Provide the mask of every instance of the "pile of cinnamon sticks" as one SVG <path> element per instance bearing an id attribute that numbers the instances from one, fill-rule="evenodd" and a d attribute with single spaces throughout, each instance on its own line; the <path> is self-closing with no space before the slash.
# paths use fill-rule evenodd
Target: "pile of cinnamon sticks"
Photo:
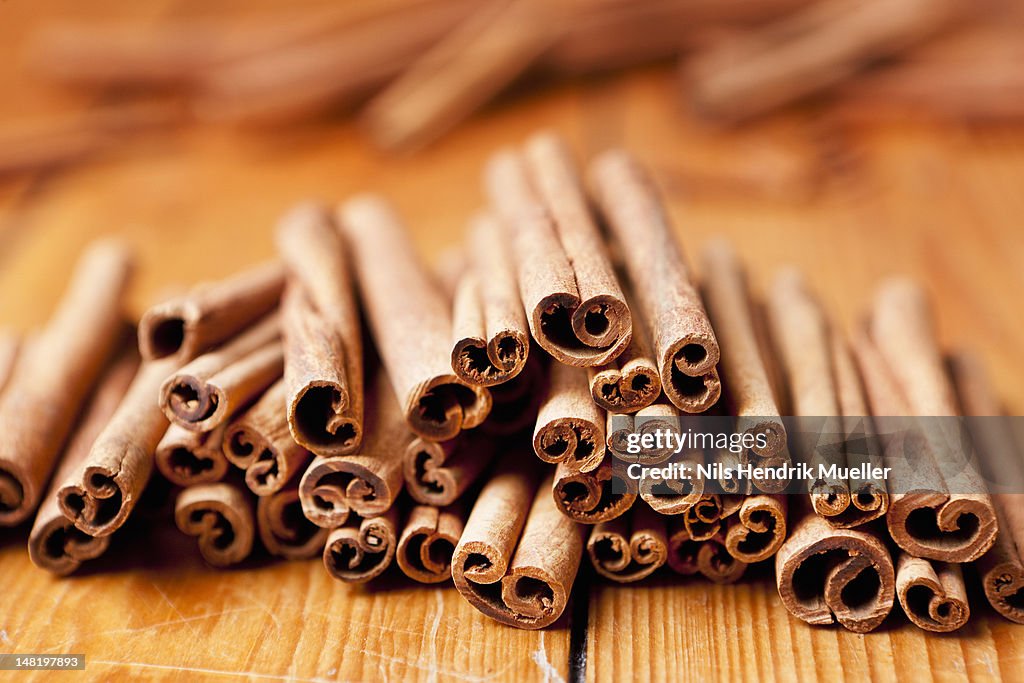
<path id="1" fill-rule="evenodd" d="M 865 324 L 848 341 L 796 271 L 785 271 L 759 296 L 748 286 L 744 267 L 726 242 L 713 242 L 701 252 L 699 280 L 686 261 L 661 197 L 642 164 L 622 149 L 604 152 L 581 173 L 567 145 L 553 133 L 543 133 L 493 154 L 482 173 L 486 202 L 468 224 L 465 241 L 432 272 L 415 253 L 402 218 L 381 196 L 356 196 L 335 207 L 305 202 L 280 219 L 276 229 L 278 260 L 186 291 L 147 310 L 131 336 L 121 306 L 131 273 L 132 256 L 116 241 L 98 242 L 85 253 L 51 322 L 21 340 L 0 335 L 0 525 L 35 519 L 28 545 L 34 563 L 59 575 L 101 555 L 135 509 L 151 475 L 175 485 L 175 522 L 213 567 L 235 565 L 262 549 L 289 560 L 320 557 L 329 574 L 350 584 L 372 581 L 392 565 L 418 583 L 453 582 L 469 603 L 493 619 L 520 628 L 546 627 L 564 612 L 581 562 L 616 582 L 640 581 L 663 567 L 723 584 L 738 580 L 750 564 L 773 559 L 781 601 L 799 619 L 869 632 L 888 616 L 897 600 L 913 624 L 944 632 L 963 626 L 970 612 L 962 565 L 973 562 L 994 608 L 1009 619 L 1024 623 L 1024 513 L 1019 494 L 988 495 L 982 482 L 964 490 L 930 476 L 931 489 L 916 488 L 877 427 L 889 416 L 996 415 L 999 405 L 972 355 L 956 355 L 948 365 L 938 346 L 926 297 L 916 284 L 899 279 L 882 284 Z M 806 494 L 785 495 L 778 480 L 723 483 L 724 492 L 707 491 L 701 478 L 665 487 L 623 487 L 614 461 L 664 461 L 657 451 L 634 456 L 623 445 L 623 426 L 640 431 L 672 425 L 681 415 L 711 412 L 735 421 L 736 431 L 762 436 L 736 460 L 770 466 L 788 463 L 802 446 L 788 438 L 784 415 L 834 419 L 843 435 L 839 457 L 852 463 L 855 443 L 894 468 L 893 478 L 817 480 Z M 940 442 L 918 444 L 914 468 L 936 467 Z"/>

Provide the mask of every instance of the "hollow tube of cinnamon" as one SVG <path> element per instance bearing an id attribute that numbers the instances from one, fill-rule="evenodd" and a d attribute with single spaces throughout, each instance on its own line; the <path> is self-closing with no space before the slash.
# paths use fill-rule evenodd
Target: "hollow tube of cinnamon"
<path id="1" fill-rule="evenodd" d="M 123 330 L 122 301 L 132 267 L 132 259 L 125 245 L 113 240 L 102 240 L 92 244 L 81 256 L 60 304 L 45 328 L 33 336 L 31 343 L 20 356 L 0 400 L 0 522 L 0 526 L 13 526 L 29 518 L 35 510 L 66 439 L 91 388 L 114 351 Z"/>
<path id="2" fill-rule="evenodd" d="M 138 366 L 138 354 L 133 350 L 124 353 L 108 367 L 92 396 L 69 441 L 48 493 L 44 496 L 28 539 L 29 557 L 35 565 L 61 576 L 71 574 L 84 562 L 97 557 L 104 553 L 109 545 L 109 537 L 94 537 L 79 530 L 64 515 L 60 509 L 57 496 L 59 485 L 81 467 L 94 442 L 107 424 L 127 391 Z"/>
<path id="3" fill-rule="evenodd" d="M 657 514 L 647 506 L 640 505 L 633 508 L 628 514 L 611 521 L 597 524 L 593 527 L 586 545 L 587 552 L 594 568 L 600 575 L 620 583 L 636 582 L 649 576 L 667 561 L 668 546 L 665 517 Z"/>
<path id="4" fill-rule="evenodd" d="M 627 294 L 625 299 L 632 318 L 632 336 L 630 342 L 618 357 L 606 364 L 587 368 L 593 402 L 611 413 L 624 414 L 635 413 L 656 401 L 661 393 L 661 381 L 651 342 L 649 327 L 633 302 L 633 297 Z"/>
<path id="5" fill-rule="evenodd" d="M 626 513 L 633 505 L 637 497 L 635 490 L 630 488 L 628 483 L 619 479 L 614 475 L 612 464 L 606 460 L 597 469 L 590 472 L 581 472 L 563 462 L 557 465 L 552 482 L 550 493 L 558 510 L 569 519 L 584 524 L 595 524 L 612 520 Z"/>
<path id="6" fill-rule="evenodd" d="M 787 524 L 788 496 L 761 495 L 742 496 L 742 502 L 737 512 L 728 521 L 728 528 L 724 535 L 724 544 L 728 552 L 737 559 L 748 564 L 764 560 L 775 555 L 787 537 Z"/>
<path id="7" fill-rule="evenodd" d="M 540 406 L 533 437 L 533 449 L 538 458 L 549 463 L 565 463 L 569 468 L 584 472 L 590 472 L 598 468 L 605 459 L 606 447 L 605 429 L 607 417 L 603 410 L 593 402 L 588 385 L 586 372 L 582 369 L 556 362 L 551 364 L 548 394 Z"/>
<path id="8" fill-rule="evenodd" d="M 223 455 L 234 465 L 245 471 L 245 484 L 258 496 L 268 496 L 279 491 L 290 481 L 299 477 L 310 459 L 310 453 L 291 438 L 287 417 L 282 408 L 286 405 L 287 386 L 284 380 L 279 380 L 245 412 L 227 426 L 223 436 Z"/>
<path id="9" fill-rule="evenodd" d="M 215 567 L 225 567 L 237 564 L 247 558 L 252 551 L 255 534 L 252 495 L 243 486 L 228 482 L 216 482 L 187 487 L 180 492 L 175 504 L 175 520 L 179 529 L 184 533 L 198 538 L 199 551 L 206 562 Z"/>
<path id="10" fill-rule="evenodd" d="M 222 425 L 209 432 L 196 432 L 172 424 L 167 430 L 157 447 L 154 456 L 155 465 L 162 475 L 173 484 L 184 487 L 202 483 L 209 483 L 220 481 L 229 471 L 229 463 L 224 454 L 223 446 L 224 432 L 227 425 Z"/>
<path id="11" fill-rule="evenodd" d="M 453 374 L 450 363 L 452 325 L 448 303 L 414 251 L 398 216 L 385 200 L 372 196 L 362 196 L 348 201 L 339 209 L 340 227 L 353 256 L 354 268 L 365 312 L 374 341 L 411 429 L 422 438 L 441 441 L 452 438 L 462 430 L 478 426 L 488 415 L 491 405 L 490 393 L 484 388 L 470 385 Z"/>
<path id="12" fill-rule="evenodd" d="M 717 536 L 723 531 L 724 519 L 722 504 L 722 497 L 717 494 L 703 493 L 684 511 L 679 514 L 691 539 L 701 542 L 709 540 Z"/>
<path id="13" fill-rule="evenodd" d="M 247 405 L 261 394 L 280 377 L 283 371 L 283 350 L 280 340 L 280 318 L 275 312 L 229 342 L 196 358 L 169 376 L 157 392 L 160 408 L 172 424 L 196 431 L 209 431 L 226 422 L 229 416 Z"/>
<path id="14" fill-rule="evenodd" d="M 151 360 L 174 355 L 181 361 L 189 361 L 210 348 L 236 336 L 243 330 L 268 314 L 278 303 L 285 282 L 285 270 L 280 263 L 268 263 L 247 270 L 221 281 L 199 284 L 186 294 L 155 305 L 145 312 L 139 324 L 139 347 L 144 359 Z"/>
<path id="15" fill-rule="evenodd" d="M 398 510 L 393 507 L 379 515 L 365 518 L 354 518 L 345 525 L 330 531 L 322 554 L 324 565 L 332 576 L 347 583 L 360 584 L 368 582 L 380 575 L 389 567 L 395 556 L 398 535 L 397 528 Z"/>
<path id="16" fill-rule="evenodd" d="M 537 486 L 536 473 L 506 461 L 484 487 L 470 515 L 452 560 L 452 573 L 456 588 L 471 605 L 487 616 L 501 623 L 523 629 L 537 629 L 552 624 L 564 611 L 582 557 L 584 541 L 583 528 L 560 513 L 549 494 L 554 481 L 549 477 Z"/>
<path id="17" fill-rule="evenodd" d="M 271 554 L 290 560 L 308 559 L 319 555 L 327 542 L 328 530 L 313 524 L 304 516 L 298 490 L 298 482 L 294 480 L 285 487 L 268 494 L 258 496 L 256 510 L 256 520 L 259 536 L 264 546 Z"/>
<path id="18" fill-rule="evenodd" d="M 673 457 L 675 452 L 673 447 L 643 449 L 642 454 L 629 454 L 625 440 L 630 432 L 634 432 L 639 434 L 652 433 L 661 430 L 675 433 L 679 431 L 679 410 L 671 403 L 660 400 L 639 410 L 633 415 L 621 415 L 609 413 L 606 425 L 607 449 L 618 459 L 625 462 L 649 465 L 660 464 Z"/>
<path id="19" fill-rule="evenodd" d="M 896 591 L 901 607 L 912 623 L 925 630 L 935 632 L 950 632 L 958 629 L 967 623 L 970 613 L 966 589 L 960 565 L 941 562 L 931 562 L 925 559 L 913 557 L 905 552 L 899 552 L 896 569 Z"/>
<path id="20" fill-rule="evenodd" d="M 465 513 L 460 505 L 442 508 L 426 505 L 415 505 L 409 511 L 397 546 L 396 559 L 400 568 L 405 575 L 421 583 L 441 583 L 451 578 L 451 565 L 453 553 L 462 535 L 465 523 Z"/>
<path id="21" fill-rule="evenodd" d="M 664 393 L 674 405 L 689 413 L 703 412 L 712 406 L 720 397 L 721 385 L 716 367 L 720 356 L 719 345 L 680 248 L 673 235 L 667 212 L 656 192 L 651 179 L 637 161 L 623 150 L 612 150 L 601 155 L 590 165 L 590 177 L 595 197 L 620 252 L 643 318 L 649 322 Z"/>
<path id="22" fill-rule="evenodd" d="M 704 455 L 701 451 L 681 452 L 672 462 L 696 475 L 688 478 L 657 480 L 650 478 L 641 479 L 637 484 L 630 482 L 629 486 L 637 488 L 640 498 L 656 511 L 665 515 L 685 515 L 705 496 L 706 479 L 700 475 L 699 468 L 704 462 Z M 639 427 L 638 432 L 643 433 L 644 429 Z"/>
<path id="23" fill-rule="evenodd" d="M 168 427 L 167 422 L 153 398 L 162 382 L 180 364 L 176 358 L 170 357 L 157 361 L 149 361 L 142 364 L 110 420 L 96 439 L 82 464 L 60 483 L 57 495 L 61 512 L 82 531 L 93 536 L 107 536 L 122 526 L 130 515 L 149 480 L 153 467 L 153 455 Z"/>
<path id="24" fill-rule="evenodd" d="M 414 439 L 405 450 L 403 461 L 403 473 L 406 490 L 417 503 L 442 507 L 454 503 L 477 479 L 491 461 L 495 453 L 495 440 L 487 435 L 466 432 L 449 441 L 435 442 L 419 438 Z"/>
<path id="25" fill-rule="evenodd" d="M 506 382 L 517 376 L 526 365 L 530 345 L 529 330 L 518 288 L 518 281 L 510 256 L 503 247 L 504 239 L 501 226 L 493 215 L 481 212 L 471 221 L 467 237 L 467 254 L 468 266 L 457 282 L 454 293 L 452 369 L 459 378 L 468 383 L 480 386 L 492 386 Z"/>
<path id="26" fill-rule="evenodd" d="M 514 252 L 522 301 L 527 311 L 532 336 L 543 349 L 562 363 L 583 367 L 606 364 L 622 353 L 632 337 L 631 316 L 589 206 L 578 174 L 565 143 L 553 133 L 541 133 L 528 140 L 522 152 L 506 149 L 494 154 L 486 166 L 484 180 L 487 192 L 506 227 L 506 239 Z"/>
<path id="27" fill-rule="evenodd" d="M 305 203 L 294 208 L 281 219 L 277 231 L 277 246 L 292 280 L 284 296 L 282 306 L 282 329 L 285 351 L 285 382 L 287 386 L 287 423 L 295 442 L 318 455 L 342 455 L 357 451 L 362 435 L 363 405 L 363 355 L 361 327 L 348 254 L 327 209 L 314 203 Z"/>

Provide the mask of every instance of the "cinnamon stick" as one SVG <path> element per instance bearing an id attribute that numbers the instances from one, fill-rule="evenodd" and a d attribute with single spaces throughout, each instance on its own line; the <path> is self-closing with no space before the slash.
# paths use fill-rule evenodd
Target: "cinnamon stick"
<path id="1" fill-rule="evenodd" d="M 586 374 L 582 369 L 556 362 L 551 364 L 548 394 L 541 404 L 533 436 L 533 449 L 538 458 L 549 463 L 565 463 L 569 468 L 584 472 L 590 472 L 598 468 L 604 460 L 606 449 L 605 424 L 607 419 L 605 413 L 592 401 Z"/>
<path id="2" fill-rule="evenodd" d="M 151 360 L 174 355 L 184 363 L 212 347 L 232 338 L 270 312 L 277 304 L 284 285 L 285 271 L 279 263 L 269 263 L 249 269 L 222 281 L 199 284 L 186 294 L 155 305 L 145 312 L 139 324 L 139 347 L 144 359 Z"/>
<path id="3" fill-rule="evenodd" d="M 636 500 L 635 487 L 630 488 L 628 484 L 615 476 L 611 463 L 606 461 L 594 471 L 583 473 L 563 462 L 558 465 L 555 471 L 551 493 L 558 510 L 568 518 L 583 524 L 595 524 L 612 520 L 626 513 L 633 505 Z"/>
<path id="4" fill-rule="evenodd" d="M 157 447 L 154 456 L 156 467 L 167 480 L 178 486 L 188 486 L 219 481 L 227 474 L 230 465 L 223 451 L 225 425 L 221 425 L 210 432 L 197 432 L 172 424 L 167 430 Z"/>
<path id="5" fill-rule="evenodd" d="M 668 564 L 674 572 L 684 575 L 694 575 L 699 573 L 716 584 L 727 584 L 737 582 L 746 571 L 747 563 L 740 560 L 729 553 L 726 547 L 724 538 L 719 534 L 702 541 L 693 539 L 685 526 L 676 518 L 669 523 Z"/>
<path id="6" fill-rule="evenodd" d="M 293 438 L 299 445 L 320 455 L 342 455 L 357 451 L 362 437 L 363 403 L 363 356 L 361 328 L 348 256 L 343 243 L 325 208 L 315 204 L 302 204 L 284 216 L 277 229 L 277 245 L 292 280 L 282 303 L 282 323 L 285 348 L 285 382 L 287 386 L 287 422 Z"/>
<path id="7" fill-rule="evenodd" d="M 256 514 L 257 528 L 262 542 L 270 554 L 292 560 L 307 559 L 319 555 L 327 542 L 328 530 L 313 524 L 304 516 L 298 489 L 298 483 L 294 481 L 283 488 L 268 494 L 261 494 L 257 503 Z"/>
<path id="8" fill-rule="evenodd" d="M 310 459 L 310 453 L 291 438 L 288 421 L 282 407 L 286 405 L 287 387 L 285 380 L 279 380 L 251 407 L 226 427 L 223 437 L 223 455 L 234 465 L 245 471 L 245 483 L 258 496 L 268 496 L 279 491 L 292 479 L 297 479 Z"/>
<path id="9" fill-rule="evenodd" d="M 345 582 L 358 584 L 365 583 L 375 578 L 385 571 L 391 563 L 395 555 L 397 534 L 397 510 L 392 508 L 380 515 L 362 519 L 355 518 L 343 526 L 335 529 L 329 533 L 323 553 L 323 561 L 329 573 L 336 578 Z"/>
<path id="10" fill-rule="evenodd" d="M 653 403 L 661 393 L 661 381 L 654 355 L 648 326 L 642 319 L 636 306 L 631 303 L 632 298 L 627 296 L 626 300 L 632 317 L 632 337 L 629 344 L 618 357 L 606 364 L 588 368 L 592 400 L 598 405 L 611 413 L 625 414 L 634 413 Z"/>
<path id="11" fill-rule="evenodd" d="M 196 431 L 211 431 L 226 421 L 229 416 L 250 403 L 281 376 L 283 369 L 283 351 L 280 342 L 280 322 L 277 314 L 271 314 L 231 341 L 198 357 L 167 378 L 157 393 L 161 410 L 173 424 Z"/>
<path id="12" fill-rule="evenodd" d="M 107 536 L 122 526 L 130 515 L 150 478 L 154 453 L 169 426 L 154 400 L 161 383 L 178 365 L 178 360 L 172 357 L 142 364 L 113 415 L 93 443 L 88 455 L 77 469 L 59 483 L 57 495 L 61 512 L 82 531 L 93 536 Z"/>
<path id="13" fill-rule="evenodd" d="M 454 293 L 452 369 L 459 378 L 468 383 L 480 386 L 491 386 L 503 383 L 517 376 L 525 367 L 529 351 L 529 334 L 513 263 L 503 247 L 502 228 L 493 215 L 481 212 L 472 220 L 467 237 L 469 266 L 459 280 Z"/>
<path id="14" fill-rule="evenodd" d="M 675 454 L 673 447 L 642 449 L 642 453 L 634 454 L 629 453 L 625 441 L 629 433 L 645 434 L 660 431 L 678 433 L 680 425 L 679 419 L 680 415 L 679 411 L 673 404 L 665 402 L 657 402 L 638 411 L 633 415 L 608 414 L 608 419 L 606 423 L 607 447 L 616 458 L 625 462 L 651 465 L 663 463 Z"/>
<path id="15" fill-rule="evenodd" d="M 802 510 L 791 521 L 791 532 L 776 555 L 776 582 L 782 602 L 791 614 L 809 623 L 819 625 L 837 623 L 852 631 L 865 634 L 877 627 L 891 611 L 895 592 L 895 576 L 889 551 L 877 534 L 865 527 L 854 529 L 834 528 L 812 510 Z"/>
<path id="16" fill-rule="evenodd" d="M 554 622 L 565 609 L 582 556 L 584 538 L 582 528 L 561 514 L 555 506 L 549 492 L 554 484 L 550 477 L 537 485 L 536 472 L 506 461 L 482 489 L 452 559 L 452 572 L 455 586 L 468 602 L 488 617 L 507 625 L 527 629 L 543 628 Z"/>
<path id="17" fill-rule="evenodd" d="M 642 580 L 653 573 L 666 562 L 668 554 L 668 543 L 664 517 L 656 514 L 648 506 L 637 506 L 628 515 L 595 525 L 590 534 L 586 547 L 593 567 L 599 574 L 619 583 L 628 583 Z"/>
<path id="18" fill-rule="evenodd" d="M 907 410 L 902 414 L 932 417 L 933 422 L 917 430 L 921 452 L 894 458 L 896 482 L 890 485 L 900 494 L 891 496 L 887 522 L 894 541 L 904 550 L 914 556 L 949 562 L 973 561 L 985 553 L 994 543 L 998 530 L 996 514 L 984 483 L 970 462 L 959 468 L 959 424 L 950 418 L 958 413 L 957 402 L 937 344 L 932 314 L 925 293 L 910 280 L 890 280 L 879 289 L 870 323 L 871 340 L 860 344 L 861 370 L 869 387 L 873 413 L 885 415 L 886 402 L 897 405 L 905 400 Z M 893 388 L 888 390 L 883 385 L 885 373 L 891 373 Z M 909 491 L 906 482 L 923 482 Z M 955 477 L 955 490 L 951 490 L 947 478 Z M 867 357 L 877 349 L 876 358 Z"/>
<path id="19" fill-rule="evenodd" d="M 686 576 L 692 576 L 700 572 L 697 559 L 702 544 L 691 539 L 683 523 L 676 518 L 669 521 L 668 552 L 667 564 L 674 572 Z"/>
<path id="20" fill-rule="evenodd" d="M 624 150 L 613 150 L 603 154 L 592 163 L 590 173 L 595 196 L 622 257 L 643 318 L 650 324 L 663 390 L 668 399 L 683 411 L 691 413 L 706 411 L 719 399 L 721 387 L 716 367 L 720 353 L 717 340 L 678 244 L 674 238 L 666 210 L 645 170 Z"/>
<path id="21" fill-rule="evenodd" d="M 489 464 L 495 453 L 495 445 L 493 439 L 484 435 L 464 433 L 449 441 L 435 442 L 419 438 L 414 439 L 405 450 L 402 469 L 407 491 L 414 500 L 424 505 L 443 506 L 450 505 L 460 498 Z"/>
<path id="22" fill-rule="evenodd" d="M 897 560 L 896 575 L 896 592 L 901 606 L 911 622 L 925 630 L 935 632 L 950 632 L 958 629 L 968 622 L 970 611 L 963 576 L 959 565 L 941 562 L 933 562 L 901 552 Z"/>
<path id="23" fill-rule="evenodd" d="M 684 511 L 679 513 L 683 520 L 686 529 L 691 539 L 698 541 L 706 541 L 718 536 L 722 530 L 724 517 L 721 497 L 717 494 L 704 493 L 700 496 Z"/>
<path id="24" fill-rule="evenodd" d="M 705 495 L 706 480 L 699 474 L 699 466 L 704 463 L 704 453 L 697 451 L 669 455 L 673 463 L 679 464 L 680 468 L 685 468 L 692 474 L 687 478 L 657 480 L 652 478 L 643 478 L 635 485 L 641 498 L 657 512 L 667 515 L 686 515 Z M 678 421 L 674 428 L 678 431 Z M 643 428 L 637 430 L 642 434 Z"/>
<path id="25" fill-rule="evenodd" d="M 736 514 L 729 518 L 728 528 L 724 536 L 724 544 L 728 552 L 737 559 L 748 564 L 764 560 L 774 556 L 786 538 L 787 532 L 786 516 L 788 507 L 788 496 L 753 495 L 742 497 L 742 502 Z"/>
<path id="26" fill-rule="evenodd" d="M 527 310 L 531 334 L 540 346 L 557 360 L 568 365 L 586 367 L 605 364 L 619 356 L 630 342 L 633 328 L 630 313 L 589 207 L 576 169 L 564 142 L 551 133 L 541 133 L 530 139 L 521 153 L 505 149 L 492 157 L 485 170 L 485 183 L 488 194 L 507 227 L 507 238 L 515 255 L 522 301 Z"/>
<path id="27" fill-rule="evenodd" d="M 179 493 L 175 506 L 175 520 L 178 527 L 183 533 L 197 537 L 200 553 L 207 563 L 216 567 L 226 567 L 241 562 L 249 556 L 252 550 L 255 531 L 252 508 L 252 495 L 241 486 L 226 482 L 216 482 L 187 487 Z"/>
<path id="28" fill-rule="evenodd" d="M 21 341 L 17 334 L 12 331 L 4 330 L 0 329 L 0 393 L 1 395 L 12 373 L 19 351 L 21 345 Z"/>
<path id="29" fill-rule="evenodd" d="M 106 370 L 64 451 L 63 456 L 48 493 L 44 496 L 28 539 L 29 556 L 35 565 L 61 576 L 73 573 L 83 562 L 101 556 L 109 545 L 109 537 L 94 537 L 79 530 L 64 516 L 58 504 L 58 486 L 81 467 L 88 455 L 93 443 L 110 420 L 129 387 L 138 365 L 138 358 L 134 350 L 124 354 Z"/>
<path id="30" fill-rule="evenodd" d="M 352 251 L 356 276 L 371 333 L 411 429 L 422 438 L 441 441 L 452 438 L 462 430 L 478 426 L 488 415 L 492 403 L 487 389 L 470 385 L 453 374 L 450 364 L 451 317 L 448 304 L 414 252 L 399 219 L 388 203 L 378 197 L 364 196 L 349 201 L 340 208 L 340 226 Z"/>
<path id="31" fill-rule="evenodd" d="M 122 302 L 131 269 L 131 256 L 121 243 L 104 239 L 91 245 L 80 258 L 61 302 L 46 327 L 34 336 L 28 349 L 21 355 L 0 398 L 0 517 L 0 526 L 13 526 L 29 518 L 35 510 L 65 441 L 90 390 L 116 346 L 123 331 Z"/>
<path id="32" fill-rule="evenodd" d="M 405 575 L 421 583 L 440 583 L 448 580 L 452 576 L 451 568 L 452 556 L 463 532 L 466 518 L 460 507 L 440 508 L 427 505 L 415 505 L 409 512 L 397 547 L 396 558 L 399 566 Z"/>
<path id="33" fill-rule="evenodd" d="M 368 518 L 380 515 L 390 508 L 400 492 L 403 484 L 403 460 L 413 439 L 385 374 L 380 371 L 372 384 L 366 413 L 365 436 L 359 454 L 330 457 L 316 457 L 303 474 L 298 488 L 304 514 L 316 525 L 326 528 L 333 528 L 343 525 L 352 513 Z"/>

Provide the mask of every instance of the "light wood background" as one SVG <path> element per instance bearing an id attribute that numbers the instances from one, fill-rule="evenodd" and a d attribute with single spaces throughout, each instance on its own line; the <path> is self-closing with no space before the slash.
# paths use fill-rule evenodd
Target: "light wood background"
<path id="1" fill-rule="evenodd" d="M 313 196 L 333 201 L 366 189 L 385 193 L 409 220 L 413 238 L 428 258 L 459 238 L 468 215 L 481 203 L 478 172 L 490 151 L 546 126 L 566 134 L 582 157 L 623 144 L 650 163 L 667 194 L 682 242 L 695 262 L 700 245 L 715 234 L 730 237 L 762 286 L 782 263 L 799 265 L 845 325 L 855 321 L 880 277 L 905 272 L 921 278 L 935 295 L 943 340 L 981 353 L 1011 411 L 1024 412 L 1024 317 L 1020 310 L 1024 287 L 1024 128 L 970 128 L 949 124 L 897 123 L 851 126 L 816 110 L 785 114 L 737 133 L 708 130 L 686 116 L 670 66 L 573 83 L 542 86 L 487 110 L 437 145 L 414 156 L 392 157 L 372 149 L 355 125 L 338 122 L 296 131 L 257 134 L 207 127 L 149 136 L 66 171 L 0 179 L 0 323 L 25 330 L 44 321 L 81 246 L 98 234 L 120 233 L 138 249 L 140 266 L 131 303 L 136 313 L 165 286 L 218 277 L 270 255 L 273 220 L 294 201 Z M 788 616 L 765 569 L 738 586 L 723 587 L 662 575 L 651 584 L 626 589 L 582 577 L 570 614 L 545 632 L 519 632 L 493 624 L 469 607 L 452 588 L 421 588 L 392 576 L 380 586 L 349 588 L 329 578 L 319 562 L 261 563 L 225 573 L 209 570 L 199 560 L 193 543 L 163 521 L 117 540 L 109 555 L 73 579 L 57 580 L 30 565 L 24 546 L 27 530 L 0 530 L 0 652 L 87 653 L 89 680 L 140 676 L 154 680 L 412 680 L 435 681 L 622 679 L 815 680 L 1020 680 L 1024 669 L 1024 628 L 999 619 L 975 591 L 971 624 L 956 636 L 925 635 L 896 613 L 876 632 L 862 637 L 832 628 L 812 628 Z M 134 15 L 141 24 L 170 15 L 206 11 L 201 1 L 135 3 L 4 0 L 0 10 L 0 123 L 49 114 L 90 99 L 40 87 L 17 62 L 26 32 L 50 16 Z M 34 679 L 81 678 L 81 672 Z"/>

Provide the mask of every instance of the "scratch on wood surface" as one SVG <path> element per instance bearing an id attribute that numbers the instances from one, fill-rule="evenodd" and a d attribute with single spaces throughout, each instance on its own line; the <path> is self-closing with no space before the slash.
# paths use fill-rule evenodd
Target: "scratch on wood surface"
<path id="1" fill-rule="evenodd" d="M 436 683 L 437 679 L 438 662 L 437 641 L 437 637 L 444 606 L 443 597 L 440 590 L 434 590 L 435 602 L 435 612 L 433 621 L 430 629 L 428 641 L 428 648 L 430 659 L 430 672 L 427 680 L 431 683 Z"/>
<path id="2" fill-rule="evenodd" d="M 192 633 L 198 639 L 199 634 L 192 625 L 188 623 L 189 620 L 184 615 L 170 599 L 166 593 L 154 582 L 150 580 L 150 583 L 163 599 L 170 607 L 173 612 L 178 616 L 181 621 Z"/>
<path id="3" fill-rule="evenodd" d="M 537 664 L 544 676 L 544 681 L 552 683 L 565 683 L 565 681 L 561 676 L 556 667 L 552 665 L 547 656 L 545 644 L 545 635 L 544 631 L 539 631 L 540 640 L 538 649 L 533 652 L 531 656 L 532 660 Z"/>
<path id="4" fill-rule="evenodd" d="M 360 655 L 375 658 L 393 664 L 397 664 L 414 669 L 431 673 L 470 683 L 483 683 L 499 677 L 514 665 L 514 661 L 506 661 L 502 668 L 486 675 L 474 675 L 461 671 L 439 668 L 433 668 L 418 661 L 390 655 L 363 648 L 359 648 L 343 645 L 344 651 L 354 652 Z"/>
<path id="5" fill-rule="evenodd" d="M 251 678 L 293 682 L 298 683 L 336 683 L 331 679 L 316 677 L 302 677 L 246 671 L 234 671 L 200 667 L 179 666 L 137 662 L 126 662 L 106 660 L 89 660 L 91 664 L 98 664 L 110 666 L 116 666 L 168 671 L 175 671 L 190 673 L 239 678 Z"/>

